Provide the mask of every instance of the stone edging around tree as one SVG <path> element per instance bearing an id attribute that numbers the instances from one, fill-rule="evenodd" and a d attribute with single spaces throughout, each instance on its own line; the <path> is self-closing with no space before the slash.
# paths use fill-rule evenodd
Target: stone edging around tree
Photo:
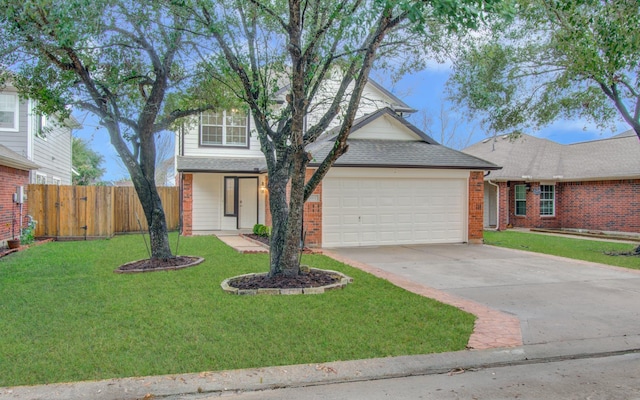
<path id="1" fill-rule="evenodd" d="M 302 288 L 289 288 L 285 289 L 275 288 L 247 289 L 240 289 L 230 286 L 229 282 L 243 277 L 252 276 L 263 276 L 268 274 L 266 273 L 253 273 L 236 276 L 226 279 L 221 283 L 221 287 L 225 292 L 236 295 L 287 295 L 310 294 L 322 294 L 329 290 L 342 289 L 348 284 L 353 282 L 353 278 L 349 277 L 342 273 L 336 271 L 312 268 L 308 268 L 311 270 L 320 271 L 338 275 L 341 277 L 340 282 L 328 285 L 318 287 Z"/>

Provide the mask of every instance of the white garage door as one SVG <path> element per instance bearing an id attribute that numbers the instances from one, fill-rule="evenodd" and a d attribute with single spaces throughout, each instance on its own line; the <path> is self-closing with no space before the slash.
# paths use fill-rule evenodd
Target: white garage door
<path id="1" fill-rule="evenodd" d="M 323 180 L 323 247 L 330 247 L 430 243 L 457 243 L 466 241 L 466 214 L 467 200 L 466 179 L 408 178 L 374 178 L 334 177 Z"/>

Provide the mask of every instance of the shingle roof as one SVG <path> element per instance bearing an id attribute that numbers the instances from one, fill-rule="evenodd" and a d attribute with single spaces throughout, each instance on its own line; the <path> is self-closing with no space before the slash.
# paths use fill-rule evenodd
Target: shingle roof
<path id="1" fill-rule="evenodd" d="M 417 141 L 397 140 L 358 139 L 352 138 L 347 141 L 349 147 L 347 152 L 334 163 L 335 166 L 399 167 L 412 168 L 439 168 L 489 170 L 499 169 L 499 166 L 481 159 L 441 145 L 407 121 L 388 108 L 386 108 L 355 120 L 350 135 L 361 129 L 366 129 L 367 125 L 384 116 L 389 116 L 401 122 L 404 127 L 416 135 Z M 334 145 L 337 129 L 334 129 L 308 148 L 314 158 L 310 165 L 318 165 L 331 150 Z"/>
<path id="2" fill-rule="evenodd" d="M 348 151 L 335 162 L 334 166 L 369 167 L 436 168 L 457 169 L 492 170 L 500 168 L 497 165 L 446 147 L 438 144 L 432 144 L 420 141 L 406 141 L 359 139 L 348 140 Z M 320 161 L 324 159 L 334 145 L 334 141 L 330 140 L 319 144 L 312 149 L 313 160 L 310 165 L 319 165 Z"/>
<path id="3" fill-rule="evenodd" d="M 0 145 L 0 165 L 3 165 L 21 170 L 30 170 L 39 169 L 40 166 L 17 153 L 2 145 Z"/>
<path id="4" fill-rule="evenodd" d="M 489 179 L 498 181 L 519 180 L 530 176 L 532 180 L 577 181 L 586 180 L 640 178 L 640 141 L 632 130 L 607 139 L 564 145 L 548 140 L 526 135 L 514 140 L 501 136 L 484 140 L 463 150 L 467 154 L 482 158 L 502 166 L 502 170 L 490 173 Z"/>
<path id="5" fill-rule="evenodd" d="M 177 156 L 177 170 L 185 172 L 224 172 L 249 173 L 266 172 L 266 162 L 264 158 L 250 157 L 207 157 L 185 156 Z"/>

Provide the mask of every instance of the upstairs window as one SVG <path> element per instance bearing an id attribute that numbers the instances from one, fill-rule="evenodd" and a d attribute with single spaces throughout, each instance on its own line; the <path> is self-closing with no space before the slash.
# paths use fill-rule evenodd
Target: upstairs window
<path id="1" fill-rule="evenodd" d="M 200 121 L 200 143 L 204 146 L 248 147 L 248 119 L 246 113 L 236 110 L 227 110 L 218 112 L 206 112 L 201 114 Z"/>
<path id="2" fill-rule="evenodd" d="M 540 216 L 555 216 L 555 185 L 540 185 Z"/>
<path id="3" fill-rule="evenodd" d="M 526 215 L 526 185 L 515 185 L 515 215 L 522 216 Z"/>
<path id="4" fill-rule="evenodd" d="M 17 94 L 7 93 L 2 93 L 0 96 L 0 130 L 11 131 L 18 131 L 18 115 L 19 105 L 18 98 Z"/>

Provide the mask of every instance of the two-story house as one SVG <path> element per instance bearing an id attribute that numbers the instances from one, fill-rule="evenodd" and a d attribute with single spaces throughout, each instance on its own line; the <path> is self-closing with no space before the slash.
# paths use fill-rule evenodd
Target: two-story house
<path id="1" fill-rule="evenodd" d="M 37 164 L 39 168 L 30 174 L 30 183 L 71 185 L 72 179 L 72 156 L 71 152 L 72 136 L 72 130 L 81 127 L 73 118 L 68 119 L 61 123 L 53 117 L 45 116 L 34 112 L 34 101 L 21 99 L 12 87 L 6 87 L 0 93 L 0 126 L 1 144 L 31 161 Z"/>
<path id="2" fill-rule="evenodd" d="M 70 185 L 72 178 L 72 159 L 71 155 L 72 129 L 78 128 L 79 124 L 71 118 L 60 125 L 55 119 L 34 113 L 34 101 L 21 99 L 16 91 L 10 85 L 0 90 L 0 244 L 14 236 L 20 235 L 15 227 L 25 223 L 19 218 L 28 214 L 26 199 L 22 198 L 18 200 L 15 196 L 21 186 L 25 192 L 29 183 Z"/>
<path id="3" fill-rule="evenodd" d="M 416 111 L 377 83 L 369 81 L 362 97 L 358 114 L 349 136 L 349 151 L 337 161 L 305 205 L 304 223 L 307 245 L 318 247 L 356 246 L 395 244 L 480 242 L 482 238 L 483 218 L 483 174 L 485 170 L 499 169 L 496 165 L 441 145 L 403 118 Z M 235 110 L 203 113 L 195 124 L 190 124 L 178 133 L 176 161 L 182 200 L 182 233 L 186 235 L 212 233 L 216 231 L 250 229 L 257 223 L 270 224 L 266 165 L 257 136 L 252 130 L 252 117 Z M 308 177 L 332 147 L 335 132 L 330 128 L 319 140 L 308 148 L 314 158 L 309 166 Z M 307 117 L 307 126 L 312 125 L 324 106 L 320 102 Z"/>

